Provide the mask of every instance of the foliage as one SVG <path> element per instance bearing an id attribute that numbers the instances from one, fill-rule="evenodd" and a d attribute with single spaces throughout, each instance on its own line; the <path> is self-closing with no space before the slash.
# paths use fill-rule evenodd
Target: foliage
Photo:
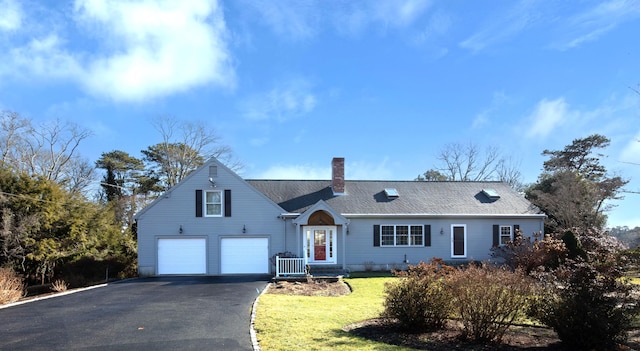
<path id="1" fill-rule="evenodd" d="M 636 227 L 632 229 L 626 226 L 619 226 L 608 229 L 611 235 L 617 238 L 629 248 L 635 248 L 640 246 L 640 227 Z"/>
<path id="2" fill-rule="evenodd" d="M 121 150 L 115 150 L 107 153 L 102 153 L 101 158 L 96 161 L 96 167 L 105 170 L 105 175 L 101 184 L 107 201 L 113 201 L 127 195 L 132 195 L 139 191 L 139 180 L 144 169 L 144 164 L 141 160 L 136 158 Z"/>
<path id="3" fill-rule="evenodd" d="M 538 298 L 529 311 L 529 315 L 554 329 L 565 346 L 572 349 L 613 349 L 617 343 L 623 342 L 626 338 L 626 331 L 635 317 L 638 313 L 637 301 L 631 297 L 631 286 L 621 279 L 620 270 L 614 267 L 609 267 L 606 271 L 598 270 L 595 265 L 587 262 L 570 262 L 553 273 L 545 273 L 540 281 L 547 282 L 544 293 L 540 294 Z"/>
<path id="4" fill-rule="evenodd" d="M 8 266 L 25 276 L 28 282 L 38 282 L 42 284 L 53 279 L 59 266 L 86 257 L 101 259 L 116 257 L 124 262 L 133 262 L 135 258 L 135 244 L 130 231 L 123 231 L 108 206 L 88 201 L 77 194 L 71 193 L 52 181 L 40 178 L 33 178 L 25 174 L 16 174 L 6 168 L 0 168 L 0 188 L 4 190 L 0 197 L 0 248 L 0 265 Z"/>
<path id="5" fill-rule="evenodd" d="M 565 245 L 562 240 L 556 239 L 550 235 L 543 235 L 541 232 L 535 233 L 531 236 L 524 236 L 518 228 L 515 233 L 514 240 L 504 245 L 492 248 L 492 257 L 498 258 L 505 264 L 513 269 L 522 269 L 528 274 L 536 270 L 541 268 L 546 270 L 556 268 L 567 257 L 567 250 Z"/>
<path id="6" fill-rule="evenodd" d="M 421 262 L 417 265 L 409 265 L 408 270 L 393 272 L 402 279 L 388 283 L 385 287 L 385 296 L 383 317 L 397 320 L 402 329 L 410 331 L 422 331 L 443 328 L 452 308 L 452 297 L 445 284 L 445 277 L 456 269 L 445 265 L 441 259 L 433 258 L 429 264 Z"/>
<path id="7" fill-rule="evenodd" d="M 606 232 L 592 228 L 574 228 L 554 235 L 561 237 L 568 249 L 568 259 L 554 271 L 534 273 L 543 286 L 544 291 L 532 306 L 529 312 L 530 316 L 553 328 L 567 347 L 581 349 L 610 349 L 626 339 L 626 331 L 638 313 L 637 301 L 632 297 L 632 287 L 623 277 L 623 272 L 625 255 L 621 255 L 621 251 L 624 247 L 620 241 Z"/>
<path id="8" fill-rule="evenodd" d="M 24 294 L 24 286 L 23 279 L 17 275 L 14 271 L 8 268 L 0 268 L 0 305 L 9 303 L 14 302 L 21 298 Z"/>
<path id="9" fill-rule="evenodd" d="M 517 270 L 513 272 L 504 268 L 483 264 L 479 266 L 473 265 L 459 269 L 456 273 L 451 275 L 447 278 L 450 294 L 454 297 L 453 304 L 453 309 L 463 324 L 464 328 L 462 337 L 478 341 L 500 341 L 508 328 L 517 319 L 523 315 L 524 308 L 528 305 L 535 287 L 531 279 L 523 271 Z"/>
<path id="10" fill-rule="evenodd" d="M 546 231 L 550 232 L 576 228 L 602 228 L 606 222 L 606 213 L 612 205 L 608 205 L 611 200 L 620 199 L 619 194 L 622 188 L 628 181 L 618 176 L 610 176 L 600 161 L 604 156 L 597 151 L 609 146 L 610 140 L 602 135 L 595 134 L 585 138 L 573 140 L 572 144 L 568 145 L 562 150 L 551 151 L 545 149 L 542 154 L 550 158 L 544 162 L 544 172 L 540 175 L 537 183 L 532 185 L 526 192 L 527 198 L 547 214 Z"/>
<path id="11" fill-rule="evenodd" d="M 578 238 L 572 231 L 568 230 L 560 237 L 565 246 L 567 250 L 568 258 L 575 259 L 579 257 L 586 261 L 587 257 L 587 254 L 582 247 L 582 245 Z"/>

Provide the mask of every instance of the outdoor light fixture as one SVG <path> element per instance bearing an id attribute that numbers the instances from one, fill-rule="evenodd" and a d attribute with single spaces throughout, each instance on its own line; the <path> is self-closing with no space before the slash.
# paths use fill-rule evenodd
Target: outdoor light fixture
<path id="1" fill-rule="evenodd" d="M 444 231 L 442 227 L 441 226 L 440 234 L 443 235 L 444 233 Z"/>
<path id="2" fill-rule="evenodd" d="M 242 232 L 242 233 L 246 233 L 246 225 L 243 225 Z"/>
<path id="3" fill-rule="evenodd" d="M 183 228 L 181 224 L 179 227 L 179 234 L 182 234 L 183 232 Z"/>
<path id="4" fill-rule="evenodd" d="M 209 179 L 209 183 L 210 182 L 212 187 L 216 187 L 216 184 L 212 177 L 210 177 Z"/>

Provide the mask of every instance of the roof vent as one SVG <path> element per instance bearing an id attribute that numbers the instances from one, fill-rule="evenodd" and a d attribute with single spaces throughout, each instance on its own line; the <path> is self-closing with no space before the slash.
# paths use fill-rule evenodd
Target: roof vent
<path id="1" fill-rule="evenodd" d="M 387 198 L 398 198 L 399 196 L 397 189 L 393 188 L 385 188 L 384 191 Z"/>
<path id="2" fill-rule="evenodd" d="M 500 196 L 496 190 L 492 189 L 483 189 L 482 191 L 488 198 L 492 200 L 496 200 L 500 198 Z"/>

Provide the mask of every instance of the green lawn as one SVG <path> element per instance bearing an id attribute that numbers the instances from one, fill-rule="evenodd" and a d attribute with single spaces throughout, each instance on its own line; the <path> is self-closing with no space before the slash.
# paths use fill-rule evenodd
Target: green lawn
<path id="1" fill-rule="evenodd" d="M 349 296 L 331 297 L 318 297 L 296 296 L 273 294 L 263 294 L 259 300 L 256 313 L 255 328 L 261 349 L 266 351 L 277 350 L 381 350 L 411 350 L 404 348 L 378 343 L 359 338 L 342 331 L 342 327 L 348 324 L 372 318 L 378 317 L 382 309 L 384 282 L 394 278 L 384 277 L 371 278 L 350 278 L 345 280 L 352 288 L 353 292 Z"/>

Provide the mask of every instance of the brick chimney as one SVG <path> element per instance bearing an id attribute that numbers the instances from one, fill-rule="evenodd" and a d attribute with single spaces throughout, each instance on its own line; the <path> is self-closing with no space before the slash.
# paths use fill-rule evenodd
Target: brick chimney
<path id="1" fill-rule="evenodd" d="M 332 161 L 332 182 L 331 184 L 334 195 L 343 194 L 345 193 L 345 188 L 344 165 L 344 158 L 335 157 Z"/>

